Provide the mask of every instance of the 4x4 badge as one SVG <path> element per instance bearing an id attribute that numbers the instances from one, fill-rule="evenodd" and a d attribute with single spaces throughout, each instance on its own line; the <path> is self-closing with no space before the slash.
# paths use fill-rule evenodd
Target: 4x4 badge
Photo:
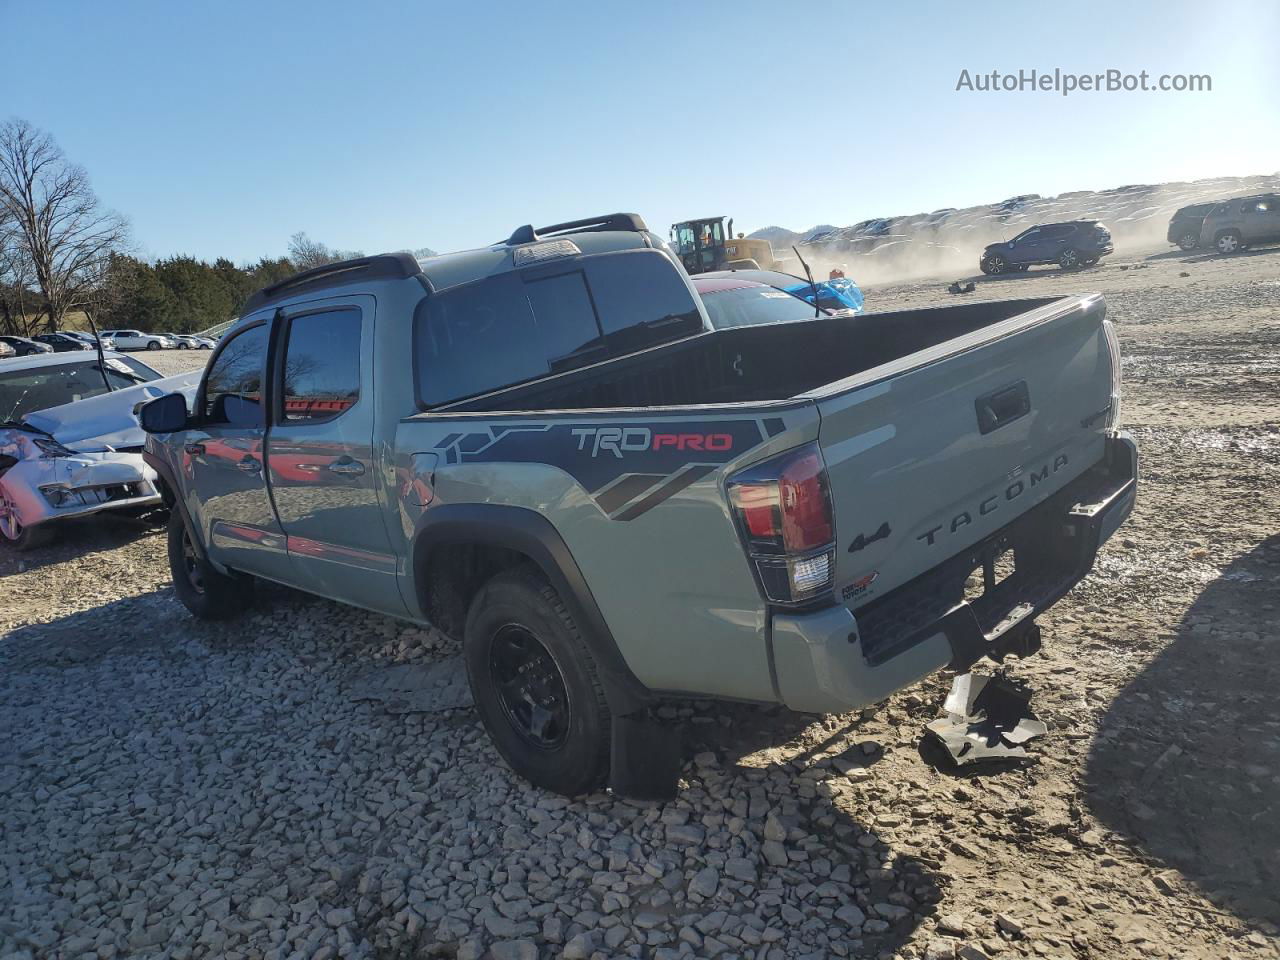
<path id="1" fill-rule="evenodd" d="M 870 536 L 860 533 L 847 548 L 849 553 L 860 551 L 870 544 L 879 540 L 887 538 L 891 532 L 890 524 L 886 521 Z"/>

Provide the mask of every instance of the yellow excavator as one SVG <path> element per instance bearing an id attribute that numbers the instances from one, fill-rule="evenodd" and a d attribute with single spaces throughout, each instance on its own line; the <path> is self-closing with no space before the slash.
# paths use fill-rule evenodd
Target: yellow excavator
<path id="1" fill-rule="evenodd" d="M 733 236 L 733 219 L 729 217 L 726 229 L 724 216 L 683 221 L 670 226 L 671 244 L 690 275 L 728 269 L 760 269 L 787 272 L 795 258 L 775 256 L 768 241 L 761 238 L 750 238 L 740 234 Z"/>

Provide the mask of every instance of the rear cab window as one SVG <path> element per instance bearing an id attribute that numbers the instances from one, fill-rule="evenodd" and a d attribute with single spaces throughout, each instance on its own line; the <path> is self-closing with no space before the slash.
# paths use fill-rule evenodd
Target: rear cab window
<path id="1" fill-rule="evenodd" d="M 419 307 L 414 322 L 419 402 L 426 407 L 437 406 L 593 363 L 702 332 L 701 314 L 678 268 L 663 254 L 652 249 L 594 255 L 505 273 L 429 296 Z"/>

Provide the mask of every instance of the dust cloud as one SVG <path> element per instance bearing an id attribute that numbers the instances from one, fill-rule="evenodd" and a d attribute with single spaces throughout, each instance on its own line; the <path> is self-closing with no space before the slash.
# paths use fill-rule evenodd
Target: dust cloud
<path id="1" fill-rule="evenodd" d="M 840 269 L 862 286 L 938 277 L 966 277 L 977 273 L 980 256 L 985 245 L 1010 239 L 1035 224 L 1082 219 L 1098 219 L 1110 230 L 1118 254 L 1142 254 L 1174 249 L 1165 239 L 1169 220 L 1179 207 L 1257 193 L 1280 191 L 1280 174 L 1267 176 L 1227 177 L 1184 183 L 1124 186 L 1108 190 L 1071 192 L 1052 197 L 1025 195 L 989 205 L 865 221 L 846 228 L 812 230 L 802 234 L 771 227 L 751 235 L 767 237 L 778 256 L 792 256 L 790 246 L 795 243 L 817 277 L 826 277 L 832 269 Z M 791 272 L 802 272 L 796 264 L 790 264 Z"/>

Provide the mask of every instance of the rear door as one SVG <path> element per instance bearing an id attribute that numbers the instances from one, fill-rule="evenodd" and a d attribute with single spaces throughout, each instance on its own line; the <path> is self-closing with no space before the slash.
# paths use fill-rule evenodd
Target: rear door
<path id="1" fill-rule="evenodd" d="M 819 440 L 829 473 L 837 530 L 835 587 L 852 608 L 901 585 L 1000 529 L 1068 483 L 1103 456 L 1106 406 L 1111 402 L 1111 353 L 1102 324 L 1104 306 L 1100 296 L 1055 302 L 868 372 L 885 374 L 877 383 L 817 399 L 821 418 Z"/>
<path id="2" fill-rule="evenodd" d="M 298 308 L 282 315 L 275 378 L 279 397 L 267 441 L 267 463 L 271 491 L 297 577 L 309 589 L 336 599 L 387 612 L 405 612 L 396 581 L 396 562 L 386 533 L 373 447 L 374 376 L 373 353 L 374 298 L 357 295 Z"/>
<path id="3" fill-rule="evenodd" d="M 1078 241 L 1077 228 L 1071 225 L 1050 225 L 1041 229 L 1041 259 L 1048 261 L 1056 261 L 1067 248 Z"/>
<path id="4" fill-rule="evenodd" d="M 1242 229 L 1243 238 L 1246 243 L 1263 242 L 1280 239 L 1280 196 L 1270 196 L 1248 202 L 1244 205 Z"/>

